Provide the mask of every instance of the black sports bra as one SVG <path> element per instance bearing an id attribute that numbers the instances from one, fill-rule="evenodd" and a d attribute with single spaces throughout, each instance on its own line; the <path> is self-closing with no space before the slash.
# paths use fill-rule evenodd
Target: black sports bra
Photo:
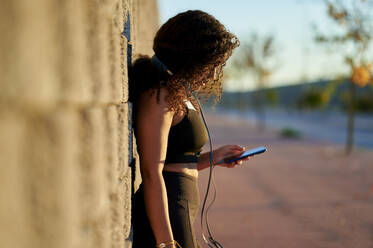
<path id="1" fill-rule="evenodd" d="M 202 119 L 199 113 L 195 109 L 190 109 L 186 106 L 186 113 L 183 119 L 178 123 L 170 128 L 168 139 L 168 143 L 167 150 L 166 159 L 165 163 L 185 163 L 198 162 L 199 155 L 204 145 L 208 140 L 208 134 Z"/>

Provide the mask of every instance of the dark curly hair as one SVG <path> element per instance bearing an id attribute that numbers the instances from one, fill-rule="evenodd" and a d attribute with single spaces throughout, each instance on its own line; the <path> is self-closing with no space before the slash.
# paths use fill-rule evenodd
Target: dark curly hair
<path id="1" fill-rule="evenodd" d="M 167 21 L 158 31 L 154 39 L 153 49 L 156 55 L 168 68 L 172 72 L 172 76 L 163 71 L 153 64 L 150 57 L 142 55 L 134 62 L 129 71 L 129 83 L 130 101 L 134 102 L 140 93 L 148 90 L 157 91 L 158 102 L 159 100 L 159 90 L 162 86 L 166 86 L 168 90 L 168 94 L 165 99 L 174 111 L 185 110 L 184 98 L 190 100 L 197 110 L 199 110 L 198 106 L 189 93 L 195 91 L 200 100 L 203 96 L 206 102 L 211 95 L 215 95 L 214 105 L 220 100 L 222 91 L 222 80 L 223 72 L 222 68 L 225 64 L 226 60 L 231 56 L 233 49 L 240 45 L 236 36 L 228 31 L 222 24 L 211 15 L 199 10 L 190 10 L 178 14 Z M 211 75 L 217 70 L 219 72 L 215 80 L 211 80 Z"/>

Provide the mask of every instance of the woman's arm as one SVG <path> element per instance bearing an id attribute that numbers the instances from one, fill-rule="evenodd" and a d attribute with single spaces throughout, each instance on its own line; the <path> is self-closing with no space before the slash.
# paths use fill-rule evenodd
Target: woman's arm
<path id="1" fill-rule="evenodd" d="M 228 157 L 237 156 L 244 152 L 245 148 L 238 145 L 227 145 L 220 147 L 217 149 L 213 150 L 213 165 L 214 165 L 221 160 Z M 198 170 L 202 170 L 209 167 L 210 165 L 210 152 L 205 152 L 200 155 L 197 166 Z M 248 158 L 247 158 L 245 159 L 228 164 L 224 163 L 225 164 L 219 164 L 219 166 L 227 167 L 231 168 L 238 164 L 242 164 L 242 161 L 250 159 Z"/>
<path id="2" fill-rule="evenodd" d="M 144 189 L 144 200 L 147 213 L 157 243 L 173 241 L 173 236 L 170 223 L 168 211 L 168 203 L 165 185 L 162 172 L 166 155 L 168 136 L 174 113 L 170 111 L 164 98 L 167 92 L 165 88 L 161 88 L 160 97 L 160 102 L 157 104 L 157 95 L 155 92 L 151 97 L 148 91 L 142 95 L 138 103 L 138 109 L 136 117 L 136 138 L 138 146 L 138 150 L 140 159 L 140 168 Z"/>
<path id="3" fill-rule="evenodd" d="M 210 152 L 204 152 L 206 153 L 201 153 L 198 160 L 197 168 L 198 170 L 202 170 L 210 166 Z M 217 161 L 216 158 L 215 151 L 217 150 L 213 150 L 213 156 L 214 154 L 213 161 L 213 165 L 215 165 Z"/>

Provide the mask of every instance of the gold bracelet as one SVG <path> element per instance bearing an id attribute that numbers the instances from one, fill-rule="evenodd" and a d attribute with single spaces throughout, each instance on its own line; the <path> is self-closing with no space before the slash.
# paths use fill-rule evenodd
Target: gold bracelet
<path id="1" fill-rule="evenodd" d="M 161 244 L 156 245 L 156 248 L 166 248 L 170 246 L 171 245 L 175 245 L 180 248 L 182 248 L 178 243 L 176 240 L 173 240 L 169 242 L 164 243 L 166 242 L 159 243 Z"/>
<path id="2" fill-rule="evenodd" d="M 173 245 L 174 244 L 174 240 L 173 240 L 169 242 L 163 242 L 157 245 L 156 247 L 159 248 L 165 248 L 169 246 L 169 245 Z"/>

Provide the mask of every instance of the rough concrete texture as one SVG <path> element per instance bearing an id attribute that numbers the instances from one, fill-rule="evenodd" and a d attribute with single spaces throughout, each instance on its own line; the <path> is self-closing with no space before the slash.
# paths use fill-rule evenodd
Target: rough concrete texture
<path id="1" fill-rule="evenodd" d="M 133 56 L 139 53 L 151 54 L 151 40 L 158 26 L 158 14 L 155 0 L 148 1 L 118 0 L 68 0 L 62 1 L 48 0 L 30 1 L 24 0 L 18 1 L 6 0 L 1 2 L 0 11 L 0 89 L 0 247 L 9 248 L 79 247 L 116 248 L 131 247 L 131 195 L 134 190 L 134 181 L 139 182 L 138 165 L 130 167 L 131 159 L 137 157 L 131 125 L 131 105 L 128 100 L 127 40 L 121 33 L 130 12 Z"/>
<path id="2" fill-rule="evenodd" d="M 134 2 L 133 7 L 133 13 L 136 17 L 136 21 L 132 23 L 133 27 L 136 31 L 134 34 L 133 40 L 135 44 L 134 51 L 134 55 L 135 57 L 139 54 L 153 55 L 154 53 L 152 49 L 153 45 L 153 41 L 155 34 L 159 27 L 159 23 L 158 21 L 159 17 L 157 9 L 157 2 L 155 1 L 143 0 L 139 0 Z M 147 8 L 142 7 L 147 5 Z"/>

